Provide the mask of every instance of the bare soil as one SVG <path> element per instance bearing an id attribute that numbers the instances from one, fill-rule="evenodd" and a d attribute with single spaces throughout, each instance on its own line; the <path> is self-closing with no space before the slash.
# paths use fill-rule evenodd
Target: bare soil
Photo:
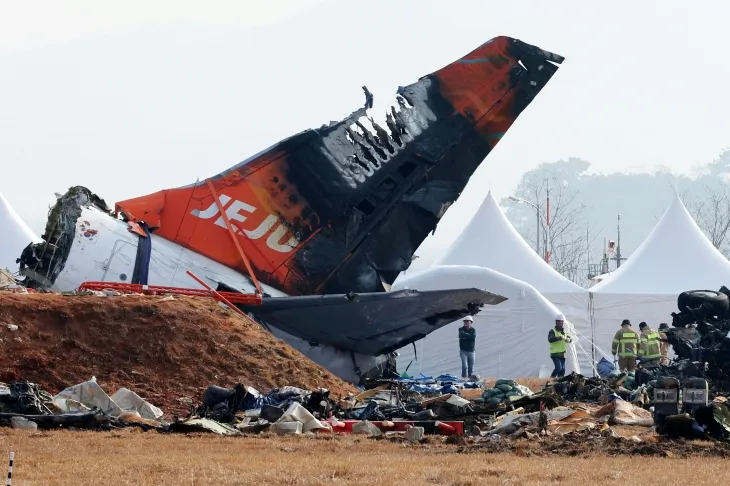
<path id="1" fill-rule="evenodd" d="M 8 382 L 22 379 L 37 383 L 48 392 L 54 393 L 95 376 L 100 385 L 110 394 L 122 387 L 129 388 L 170 414 L 186 410 L 188 406 L 181 399 L 187 398 L 197 402 L 207 385 L 231 386 L 239 382 L 266 392 L 270 388 L 292 385 L 307 389 L 328 388 L 335 397 L 358 391 L 351 385 L 336 377 L 261 327 L 245 321 L 229 310 L 208 299 L 184 297 L 164 301 L 162 297 L 138 296 L 106 297 L 0 293 L 0 381 Z M 18 325 L 18 331 L 8 331 L 8 324 Z"/>

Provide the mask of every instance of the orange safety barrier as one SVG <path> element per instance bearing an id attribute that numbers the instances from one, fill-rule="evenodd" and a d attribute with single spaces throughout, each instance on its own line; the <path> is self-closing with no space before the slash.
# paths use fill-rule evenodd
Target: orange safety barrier
<path id="1" fill-rule="evenodd" d="M 226 303 L 248 305 L 261 305 L 262 299 L 260 295 L 231 292 L 220 292 L 209 290 L 162 286 L 107 282 L 89 281 L 81 284 L 78 289 L 80 291 L 86 290 L 93 291 L 113 290 L 124 293 L 139 293 L 149 295 L 171 294 L 188 296 L 213 298 L 217 301 Z"/>

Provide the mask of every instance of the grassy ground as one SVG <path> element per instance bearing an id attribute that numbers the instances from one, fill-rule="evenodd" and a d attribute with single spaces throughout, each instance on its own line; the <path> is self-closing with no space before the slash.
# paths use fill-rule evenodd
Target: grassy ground
<path id="1" fill-rule="evenodd" d="M 16 455 L 13 485 L 69 484 L 224 485 L 257 484 L 277 485 L 354 484 L 415 485 L 425 484 L 460 485 L 615 484 L 640 486 L 679 484 L 682 478 L 691 477 L 694 484 L 725 484 L 728 476 L 727 460 L 720 457 L 667 458 L 634 456 L 542 457 L 522 457 L 517 454 L 479 452 L 463 453 L 463 449 L 437 440 L 417 445 L 351 436 L 221 438 L 213 436 L 169 435 L 131 430 L 116 432 L 28 432 L 0 429 L 0 450 L 4 454 L 13 449 Z"/>

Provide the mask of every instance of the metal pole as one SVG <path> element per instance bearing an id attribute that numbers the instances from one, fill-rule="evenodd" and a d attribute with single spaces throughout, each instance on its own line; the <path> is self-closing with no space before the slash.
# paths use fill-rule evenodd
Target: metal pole
<path id="1" fill-rule="evenodd" d="M 545 219 L 545 262 L 550 264 L 550 181 L 547 179 L 544 180 L 547 185 L 547 204 L 545 210 L 546 214 Z"/>
<path id="2" fill-rule="evenodd" d="M 587 261 L 587 265 L 588 269 L 587 274 L 588 275 L 590 280 L 591 268 L 590 249 L 589 234 L 589 227 L 587 222 L 586 233 L 586 239 L 587 255 L 586 253 Z"/>
<path id="3" fill-rule="evenodd" d="M 595 337 L 594 312 L 594 294 L 591 292 L 589 292 L 589 313 L 591 329 L 591 355 L 593 374 L 594 378 L 596 375 L 596 358 L 595 354 L 596 350 L 595 341 Z"/>
<path id="4" fill-rule="evenodd" d="M 528 205 L 534 209 L 536 213 L 536 252 L 541 258 L 543 257 L 540 252 L 540 210 L 539 206 L 525 199 L 514 196 L 509 196 L 510 200 L 515 202 L 524 204 Z"/>
<path id="5" fill-rule="evenodd" d="M 7 477 L 6 486 L 11 486 L 12 481 L 12 477 L 14 458 L 14 452 L 10 452 L 9 459 L 8 473 Z"/>
<path id="6" fill-rule="evenodd" d="M 617 243 L 616 258 L 617 269 L 620 267 L 621 263 L 621 253 L 620 232 L 620 212 L 617 217 Z"/>
<path id="7" fill-rule="evenodd" d="M 540 208 L 537 206 L 535 206 L 535 216 L 537 216 L 537 220 L 536 222 L 537 226 L 535 226 L 537 232 L 537 236 L 535 238 L 535 250 L 539 256 L 540 252 Z"/>

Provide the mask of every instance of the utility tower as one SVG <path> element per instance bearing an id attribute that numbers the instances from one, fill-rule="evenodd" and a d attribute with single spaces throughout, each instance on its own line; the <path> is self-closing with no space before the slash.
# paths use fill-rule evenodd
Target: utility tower
<path id="1" fill-rule="evenodd" d="M 610 262 L 615 262 L 613 270 L 619 269 L 621 265 L 627 258 L 623 257 L 621 252 L 620 237 L 621 232 L 620 223 L 621 215 L 617 214 L 617 237 L 616 241 L 604 239 L 604 250 L 599 264 L 589 264 L 588 274 L 588 278 L 591 279 L 597 276 L 611 272 L 612 270 Z"/>

